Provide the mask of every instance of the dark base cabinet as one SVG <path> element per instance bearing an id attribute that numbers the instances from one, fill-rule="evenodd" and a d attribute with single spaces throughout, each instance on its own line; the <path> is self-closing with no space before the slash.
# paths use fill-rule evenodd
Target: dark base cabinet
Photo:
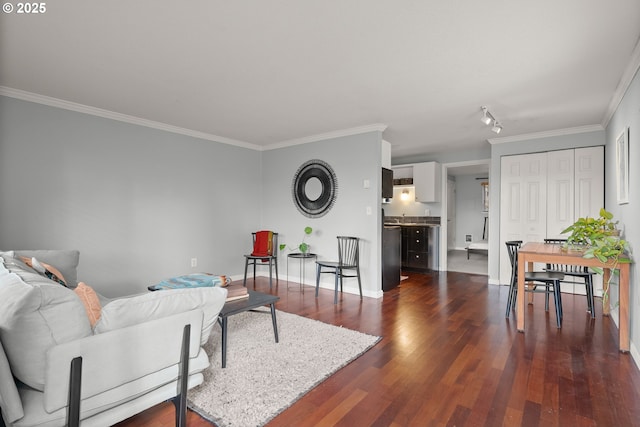
<path id="1" fill-rule="evenodd" d="M 429 270 L 428 259 L 428 227 L 418 226 L 402 226 L 402 268 L 421 271 L 425 271 Z"/>

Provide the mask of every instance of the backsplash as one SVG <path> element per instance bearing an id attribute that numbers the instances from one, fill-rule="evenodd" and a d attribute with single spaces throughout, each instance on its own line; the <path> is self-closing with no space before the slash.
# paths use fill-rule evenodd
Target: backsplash
<path id="1" fill-rule="evenodd" d="M 436 225 L 440 225 L 440 216 L 384 216 L 384 224 L 401 224 L 405 223 L 420 224 Z"/>

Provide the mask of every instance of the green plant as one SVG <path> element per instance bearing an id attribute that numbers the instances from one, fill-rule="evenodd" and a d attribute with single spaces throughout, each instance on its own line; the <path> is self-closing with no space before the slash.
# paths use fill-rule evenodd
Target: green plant
<path id="1" fill-rule="evenodd" d="M 562 234 L 571 233 L 567 239 L 567 244 L 583 248 L 583 258 L 596 258 L 602 263 L 607 265 L 607 267 L 613 274 L 609 275 L 609 279 L 603 285 L 603 305 L 608 306 L 609 296 L 609 292 L 612 276 L 620 274 L 617 268 L 620 263 L 627 263 L 631 261 L 627 254 L 630 252 L 628 242 L 620 237 L 620 233 L 617 227 L 618 221 L 613 221 L 613 215 L 601 207 L 598 218 L 580 218 L 573 224 L 562 232 Z M 597 273 L 603 275 L 605 270 L 600 267 L 590 267 Z"/>
<path id="2" fill-rule="evenodd" d="M 618 221 L 613 221 L 613 215 L 601 207 L 598 218 L 587 217 L 578 219 L 575 223 L 563 230 L 561 234 L 571 233 L 566 240 L 569 245 L 588 246 L 592 245 L 596 242 L 601 240 L 605 237 L 619 234 L 617 227 Z"/>
<path id="3" fill-rule="evenodd" d="M 301 253 L 305 253 L 308 251 L 309 247 L 307 243 L 305 243 L 305 238 L 313 232 L 312 228 L 308 226 L 304 228 L 304 232 L 302 242 L 296 247 L 289 247 L 289 250 L 294 250 L 298 249 Z M 287 249 L 287 244 L 284 243 L 279 245 L 279 249 L 283 251 L 286 247 Z"/>

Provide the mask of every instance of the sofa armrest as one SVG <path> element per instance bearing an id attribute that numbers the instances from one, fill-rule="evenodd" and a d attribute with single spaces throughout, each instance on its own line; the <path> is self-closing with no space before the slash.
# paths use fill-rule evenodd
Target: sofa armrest
<path id="1" fill-rule="evenodd" d="M 7 423 L 11 423 L 23 417 L 24 413 L 21 400 L 13 377 L 7 357 L 0 341 L 0 408 L 2 411 L 2 415 Z M 0 419 L 0 425 L 3 425 L 1 421 Z"/>
<path id="2" fill-rule="evenodd" d="M 177 379 L 183 330 L 186 324 L 191 324 L 191 336 L 189 348 L 190 359 L 195 358 L 199 354 L 203 316 L 203 311 L 198 309 L 103 333 L 55 346 L 47 354 L 45 373 L 44 406 L 48 413 L 67 406 L 69 384 L 70 364 L 72 359 L 79 356 L 83 358 L 81 399 L 86 399 L 113 389 L 174 365 Z M 135 396 L 114 394 L 113 399 L 114 403 Z M 130 394 L 144 390 L 129 390 Z"/>

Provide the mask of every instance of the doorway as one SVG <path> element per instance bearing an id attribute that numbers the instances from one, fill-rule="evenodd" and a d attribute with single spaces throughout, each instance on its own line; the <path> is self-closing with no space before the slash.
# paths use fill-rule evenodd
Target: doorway
<path id="1" fill-rule="evenodd" d="M 488 246 L 482 242 L 487 242 L 489 238 L 487 228 L 489 211 L 485 208 L 484 196 L 489 180 L 490 159 L 443 164 L 442 170 L 443 194 L 448 195 L 442 199 L 441 242 L 448 242 L 440 247 L 440 271 L 459 271 L 477 274 L 488 274 Z M 475 243 L 472 247 L 486 247 L 487 250 L 466 250 L 470 243 Z"/>

